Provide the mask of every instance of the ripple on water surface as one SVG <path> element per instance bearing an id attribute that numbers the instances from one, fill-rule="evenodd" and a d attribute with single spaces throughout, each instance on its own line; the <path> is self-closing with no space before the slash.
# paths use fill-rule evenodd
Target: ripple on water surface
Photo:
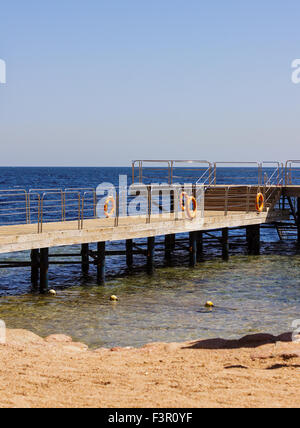
<path id="1" fill-rule="evenodd" d="M 56 297 L 31 294 L 20 296 L 0 297 L 0 318 L 6 321 L 8 327 L 28 329 L 42 336 L 46 336 L 53 333 L 62 333 L 70 335 L 76 340 L 86 342 L 90 347 L 111 346 L 137 346 L 154 341 L 182 341 L 213 337 L 235 338 L 246 334 L 258 332 L 267 332 L 275 334 L 290 330 L 292 321 L 300 317 L 300 256 L 291 256 L 270 255 L 257 257 L 235 256 L 227 263 L 217 260 L 210 261 L 200 264 L 194 269 L 177 267 L 157 269 L 152 277 L 142 273 L 108 281 L 105 287 L 96 286 L 91 279 L 88 285 L 79 284 L 66 288 L 60 288 L 60 284 L 56 282 L 58 293 Z M 207 300 L 212 300 L 216 307 L 211 311 L 203 307 Z M 109 298 L 112 293 L 119 297 L 119 302 L 110 302 Z"/>

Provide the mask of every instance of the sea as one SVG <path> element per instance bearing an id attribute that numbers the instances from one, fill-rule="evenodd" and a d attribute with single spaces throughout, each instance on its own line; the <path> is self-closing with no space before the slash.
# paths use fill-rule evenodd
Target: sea
<path id="1" fill-rule="evenodd" d="M 187 250 L 183 245 L 175 251 L 170 265 L 166 264 L 163 251 L 157 251 L 155 257 L 155 270 L 151 275 L 147 274 L 145 255 L 134 255 L 134 269 L 128 272 L 124 256 L 107 257 L 107 280 L 105 286 L 96 285 L 96 268 L 91 264 L 89 274 L 82 274 L 80 264 L 68 265 L 49 265 L 49 286 L 57 291 L 57 295 L 39 294 L 30 284 L 30 267 L 0 268 L 0 318 L 10 328 L 27 329 L 43 337 L 59 333 L 69 335 L 76 341 L 84 342 L 92 348 L 119 346 L 140 346 L 152 342 L 179 342 L 218 337 L 227 338 L 238 338 L 245 335 L 263 332 L 277 335 L 291 330 L 296 320 L 300 318 L 300 249 L 295 240 L 281 242 L 275 228 L 262 229 L 261 256 L 248 256 L 245 241 L 245 229 L 230 231 L 230 261 L 222 261 L 221 247 L 216 240 L 204 240 L 204 260 L 194 268 L 189 267 Z M 131 168 L 106 167 L 16 168 L 1 167 L 0 172 L 0 190 L 37 189 L 95 188 L 101 183 L 106 182 L 118 185 L 120 175 L 127 175 L 129 185 L 132 179 Z M 219 168 L 218 183 L 257 184 L 257 171 L 253 168 Z M 60 260 L 70 260 L 62 255 L 72 252 L 80 254 L 80 246 L 51 248 L 50 253 L 61 255 Z M 179 181 L 189 182 L 197 178 L 197 172 L 177 169 L 174 173 Z M 30 252 L 0 255 L 0 261 L 30 260 Z M 166 182 L 165 171 L 152 171 L 154 183 Z M 124 249 L 124 242 L 108 243 L 108 249 Z M 204 307 L 207 300 L 213 301 L 215 306 L 212 311 Z M 118 295 L 118 302 L 110 302 L 111 294 Z M 157 242 L 163 244 L 164 237 L 158 237 Z M 178 239 L 184 239 L 186 235 L 178 235 Z M 146 240 L 138 240 L 142 245 Z"/>

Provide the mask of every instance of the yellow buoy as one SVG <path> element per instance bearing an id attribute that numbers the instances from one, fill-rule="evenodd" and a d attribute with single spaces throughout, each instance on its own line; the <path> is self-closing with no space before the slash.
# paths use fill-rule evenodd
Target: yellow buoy
<path id="1" fill-rule="evenodd" d="M 113 294 L 110 298 L 110 301 L 118 301 L 118 297 L 114 295 Z"/>
<path id="2" fill-rule="evenodd" d="M 210 308 L 214 307 L 214 306 L 213 302 L 209 301 L 207 301 L 205 305 L 205 307 Z"/>
<path id="3" fill-rule="evenodd" d="M 57 294 L 55 290 L 51 289 L 50 291 L 49 289 L 49 294 L 53 296 L 55 296 Z"/>

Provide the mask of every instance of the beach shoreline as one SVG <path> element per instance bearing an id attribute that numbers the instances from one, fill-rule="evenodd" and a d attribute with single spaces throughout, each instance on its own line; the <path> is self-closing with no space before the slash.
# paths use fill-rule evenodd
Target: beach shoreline
<path id="1" fill-rule="evenodd" d="M 265 334 L 248 336 L 239 340 L 212 339 L 181 343 L 152 343 L 139 348 L 101 348 L 97 350 L 90 350 L 86 345 L 72 341 L 70 337 L 62 335 L 52 335 L 44 339 L 26 330 L 7 330 L 6 344 L 0 344 L 0 407 L 50 407 L 153 408 L 168 407 L 172 408 L 225 407 L 300 407 L 299 385 L 300 381 L 300 343 L 291 342 L 291 332 L 277 337 Z"/>

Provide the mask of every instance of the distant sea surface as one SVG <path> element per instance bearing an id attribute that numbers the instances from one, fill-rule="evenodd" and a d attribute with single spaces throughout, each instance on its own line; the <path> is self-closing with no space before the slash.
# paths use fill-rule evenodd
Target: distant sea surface
<path id="1" fill-rule="evenodd" d="M 236 338 L 250 333 L 265 332 L 276 334 L 290 330 L 293 320 L 300 318 L 300 251 L 294 241 L 279 241 L 276 230 L 265 228 L 262 232 L 262 255 L 255 257 L 246 256 L 245 232 L 241 230 L 231 232 L 230 261 L 225 263 L 221 259 L 221 247 L 215 243 L 204 243 L 205 261 L 192 270 L 188 266 L 187 249 L 175 250 L 171 268 L 165 265 L 163 252 L 156 252 L 156 268 L 153 276 L 147 275 L 145 268 L 145 256 L 134 256 L 134 273 L 127 272 L 125 257 L 107 257 L 107 284 L 103 287 L 97 287 L 95 267 L 91 265 L 89 276 L 82 275 L 80 265 L 50 265 L 49 278 L 51 288 L 57 289 L 57 297 L 41 296 L 31 289 L 29 268 L 0 269 L 0 316 L 10 328 L 25 328 L 43 336 L 55 333 L 69 334 L 76 340 L 83 341 L 92 347 L 109 346 L 137 346 L 154 341 L 182 341 L 213 337 Z M 0 189 L 95 187 L 104 181 L 117 185 L 120 174 L 127 175 L 130 185 L 132 175 L 131 168 L 4 168 L 0 169 Z M 246 181 L 256 184 L 257 172 L 254 168 L 225 168 L 219 170 L 219 183 L 242 183 L 243 177 L 251 177 Z M 29 252 L 0 255 L 0 260 L 29 260 Z M 178 176 L 178 181 L 187 182 L 198 174 L 178 169 L 173 174 Z M 144 174 L 156 182 L 167 182 L 166 176 L 159 172 L 150 172 L 146 170 Z M 80 246 L 52 248 L 51 253 L 80 252 Z M 205 310 L 204 305 L 208 299 L 216 303 L 213 311 Z M 109 243 L 107 248 L 124 248 L 124 242 Z M 108 300 L 111 294 L 118 295 L 120 302 L 113 304 Z M 163 243 L 163 236 L 157 239 Z"/>

